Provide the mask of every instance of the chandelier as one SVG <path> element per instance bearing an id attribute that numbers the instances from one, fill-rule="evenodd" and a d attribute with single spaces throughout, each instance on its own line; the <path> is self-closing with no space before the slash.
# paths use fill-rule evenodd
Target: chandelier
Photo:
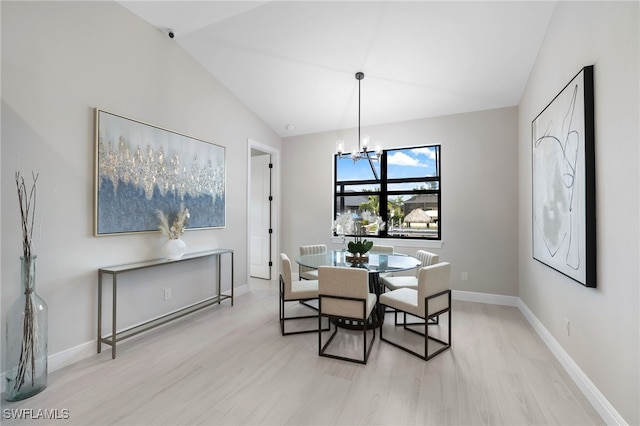
<path id="1" fill-rule="evenodd" d="M 360 72 L 356 72 L 355 77 L 358 81 L 358 146 L 353 148 L 353 150 L 349 153 L 344 153 L 344 140 L 338 140 L 336 143 L 336 149 L 338 158 L 351 158 L 355 162 L 362 159 L 366 159 L 370 161 L 375 161 L 379 160 L 382 153 L 382 148 L 381 144 L 377 144 L 374 150 L 370 152 L 370 141 L 369 136 L 361 136 L 360 119 L 360 115 L 361 93 L 360 84 L 364 77 L 364 73 Z"/>

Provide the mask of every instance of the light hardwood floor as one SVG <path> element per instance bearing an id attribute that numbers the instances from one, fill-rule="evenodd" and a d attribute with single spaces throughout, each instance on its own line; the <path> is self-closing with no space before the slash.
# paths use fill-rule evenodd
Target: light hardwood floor
<path id="1" fill-rule="evenodd" d="M 316 333 L 282 337 L 279 331 L 277 282 L 256 280 L 251 283 L 252 292 L 237 297 L 233 309 L 228 301 L 118 344 L 118 357 L 112 361 L 108 347 L 102 353 L 50 374 L 47 389 L 37 396 L 14 404 L 2 400 L 3 425 L 23 424 L 92 425 L 108 424 L 129 425 L 166 425 L 189 424 L 222 425 L 334 425 L 579 425 L 604 424 L 601 419 L 516 308 L 457 301 L 453 305 L 453 347 L 430 361 L 425 362 L 381 341 L 377 335 L 367 366 L 319 357 Z M 7 409 L 58 410 L 59 414 L 68 413 L 69 419 L 52 421 L 7 419 Z"/>

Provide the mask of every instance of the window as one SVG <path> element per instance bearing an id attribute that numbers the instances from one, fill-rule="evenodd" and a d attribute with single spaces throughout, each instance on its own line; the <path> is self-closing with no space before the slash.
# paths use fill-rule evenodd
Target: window
<path id="1" fill-rule="evenodd" d="M 378 161 L 362 159 L 355 162 L 348 156 L 335 155 L 334 196 L 334 220 L 345 214 L 356 215 L 370 219 L 371 215 L 379 216 L 387 224 L 384 230 L 378 230 L 373 227 L 366 227 L 368 233 L 377 235 L 382 238 L 441 239 L 440 154 L 440 145 L 425 146 L 384 150 Z"/>

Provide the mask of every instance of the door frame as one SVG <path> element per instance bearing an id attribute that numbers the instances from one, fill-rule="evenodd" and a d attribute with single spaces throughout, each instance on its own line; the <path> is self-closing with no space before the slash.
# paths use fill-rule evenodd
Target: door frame
<path id="1" fill-rule="evenodd" d="M 271 280 L 276 280 L 279 275 L 279 256 L 278 256 L 280 244 L 279 240 L 280 230 L 279 224 L 280 210 L 280 169 L 279 165 L 280 157 L 280 150 L 248 138 L 247 141 L 247 205 L 246 215 L 247 219 L 246 224 L 246 282 L 250 284 L 250 237 L 249 222 L 251 203 L 251 176 L 252 172 L 251 157 L 251 151 L 254 149 L 265 153 L 271 155 L 271 163 L 274 165 L 271 174 L 271 192 L 273 199 L 271 206 L 271 225 L 273 232 L 271 235 L 271 255 L 272 259 Z"/>

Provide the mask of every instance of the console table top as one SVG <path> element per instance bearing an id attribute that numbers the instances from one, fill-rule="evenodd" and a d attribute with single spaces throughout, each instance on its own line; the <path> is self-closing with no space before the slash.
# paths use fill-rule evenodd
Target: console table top
<path id="1" fill-rule="evenodd" d="M 120 272 L 146 268 L 164 264 L 175 263 L 183 261 L 212 256 L 217 256 L 228 253 L 233 253 L 233 249 L 227 249 L 223 248 L 221 249 L 213 249 L 199 252 L 187 253 L 179 259 L 171 260 L 164 258 L 150 260 L 125 264 L 123 264 L 100 268 L 98 272 L 107 273 L 116 273 Z"/>

